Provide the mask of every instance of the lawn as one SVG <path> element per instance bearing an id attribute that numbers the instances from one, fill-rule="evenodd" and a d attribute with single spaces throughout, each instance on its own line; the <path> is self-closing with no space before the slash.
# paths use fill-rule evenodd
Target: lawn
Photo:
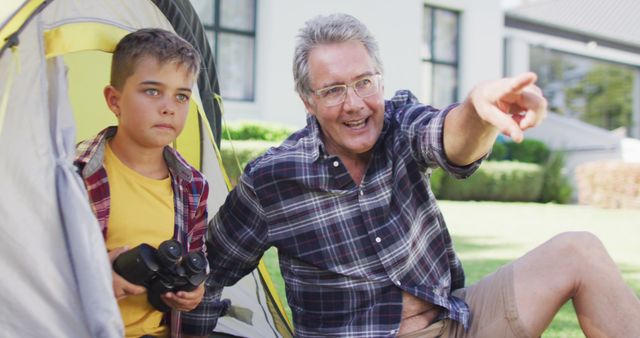
<path id="1" fill-rule="evenodd" d="M 453 239 L 456 249 L 463 263 L 467 277 L 467 284 L 472 283 L 509 261 L 522 255 L 556 234 L 567 231 L 585 230 L 596 234 L 602 241 L 620 267 L 624 277 L 640 297 L 640 210 L 607 210 L 583 206 L 522 203 L 474 202 L 463 202 L 443 201 L 439 203 Z M 584 337 L 574 316 L 572 306 L 569 302 L 559 312 L 543 337 Z M 272 248 L 265 256 L 265 260 L 271 271 L 280 296 L 284 300 L 284 290 L 277 265 L 277 252 Z M 290 317 L 288 306 L 287 311 Z"/>

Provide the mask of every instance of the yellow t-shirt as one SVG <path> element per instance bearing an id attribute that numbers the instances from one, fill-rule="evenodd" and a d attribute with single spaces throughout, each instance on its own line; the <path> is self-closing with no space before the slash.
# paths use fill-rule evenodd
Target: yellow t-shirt
<path id="1" fill-rule="evenodd" d="M 143 242 L 157 248 L 160 243 L 173 237 L 174 229 L 174 200 L 170 177 L 159 180 L 146 177 L 128 167 L 118 159 L 107 142 L 105 152 L 104 163 L 109 181 L 110 195 L 110 210 L 106 244 L 108 251 L 119 247 L 128 246 L 130 250 Z M 161 325 L 163 313 L 154 309 L 147 301 L 147 293 L 136 296 L 130 296 L 118 301 L 119 307 L 124 324 L 126 337 L 139 337 L 146 334 L 162 337 L 168 335 L 168 325 Z"/>

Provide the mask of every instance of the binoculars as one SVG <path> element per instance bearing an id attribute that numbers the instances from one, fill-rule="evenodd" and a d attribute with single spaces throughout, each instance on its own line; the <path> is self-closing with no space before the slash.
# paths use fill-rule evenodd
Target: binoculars
<path id="1" fill-rule="evenodd" d="M 191 291 L 198 287 L 206 278 L 206 258 L 202 252 L 191 252 L 183 255 L 181 244 L 175 240 L 171 239 L 161 243 L 157 249 L 144 243 L 119 255 L 113 264 L 114 271 L 131 283 L 147 287 L 147 297 L 150 304 L 156 309 L 162 312 L 167 312 L 171 310 L 159 296 L 168 292 Z"/>

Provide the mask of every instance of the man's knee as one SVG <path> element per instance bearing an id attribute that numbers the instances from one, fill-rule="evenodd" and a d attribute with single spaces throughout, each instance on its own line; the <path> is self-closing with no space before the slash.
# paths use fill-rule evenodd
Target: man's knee
<path id="1" fill-rule="evenodd" d="M 606 252 L 606 250 L 598 237 L 590 232 L 584 231 L 576 231 L 574 232 L 567 232 L 554 236 L 550 242 L 551 248 L 557 255 L 558 259 L 566 259 L 572 262 L 580 262 L 580 264 L 588 263 L 590 258 L 593 258 Z"/>

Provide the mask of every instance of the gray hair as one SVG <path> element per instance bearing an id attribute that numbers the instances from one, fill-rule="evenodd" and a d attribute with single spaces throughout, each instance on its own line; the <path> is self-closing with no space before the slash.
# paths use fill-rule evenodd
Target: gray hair
<path id="1" fill-rule="evenodd" d="M 304 27 L 300 29 L 297 39 L 293 62 L 293 73 L 296 92 L 303 97 L 307 97 L 312 93 L 309 64 L 309 56 L 312 50 L 318 45 L 353 41 L 358 41 L 362 43 L 373 61 L 377 71 L 382 73 L 382 63 L 380 59 L 378 45 L 375 39 L 366 26 L 354 17 L 350 15 L 338 13 L 325 16 L 318 16 L 306 22 Z"/>

